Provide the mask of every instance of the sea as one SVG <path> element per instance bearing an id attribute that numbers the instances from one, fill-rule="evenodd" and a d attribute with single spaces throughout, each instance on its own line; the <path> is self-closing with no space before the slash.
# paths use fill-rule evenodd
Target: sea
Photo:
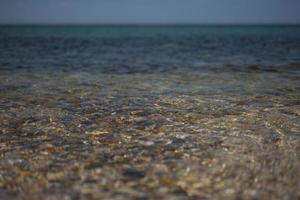
<path id="1" fill-rule="evenodd" d="M 237 199 L 299 199 L 300 137 L 300 25 L 104 25 L 0 25 L 0 199 L 18 199 L 25 195 L 29 199 Z"/>

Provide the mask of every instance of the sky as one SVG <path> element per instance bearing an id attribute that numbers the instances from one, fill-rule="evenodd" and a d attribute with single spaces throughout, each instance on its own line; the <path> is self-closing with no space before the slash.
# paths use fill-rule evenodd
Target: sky
<path id="1" fill-rule="evenodd" d="M 155 24 L 159 23 L 166 24 L 170 23 L 215 24 L 236 24 L 281 23 L 295 23 L 300 24 L 300 0 L 0 0 L 0 23 L 3 24 Z"/>

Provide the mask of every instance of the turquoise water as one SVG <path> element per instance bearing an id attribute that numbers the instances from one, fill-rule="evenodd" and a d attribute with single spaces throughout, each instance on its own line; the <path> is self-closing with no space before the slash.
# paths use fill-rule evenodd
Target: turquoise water
<path id="1" fill-rule="evenodd" d="M 300 26 L 0 26 L 0 199 L 20 199 L 24 196 L 28 199 L 100 199 L 277 199 L 299 199 L 300 135 Z"/>

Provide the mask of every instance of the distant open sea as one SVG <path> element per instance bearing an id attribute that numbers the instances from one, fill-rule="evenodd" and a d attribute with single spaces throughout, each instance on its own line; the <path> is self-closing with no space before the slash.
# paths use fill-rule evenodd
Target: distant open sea
<path id="1" fill-rule="evenodd" d="M 29 26 L 2 25 L 0 32 L 0 199 L 19 199 L 25 196 L 29 199 L 299 199 L 300 135 L 300 26 L 294 25 L 256 25 L 215 26 L 211 25 L 167 26 Z"/>
<path id="2" fill-rule="evenodd" d="M 0 26 L 0 56 L 1 71 L 20 70 L 39 70 L 46 69 L 65 70 L 94 71 L 109 73 L 147 73 L 191 70 L 196 71 L 205 71 L 217 68 L 221 70 L 243 70 L 250 65 L 258 65 L 263 68 L 268 67 L 273 68 L 282 65 L 300 63 L 300 26 L 268 26 Z"/>

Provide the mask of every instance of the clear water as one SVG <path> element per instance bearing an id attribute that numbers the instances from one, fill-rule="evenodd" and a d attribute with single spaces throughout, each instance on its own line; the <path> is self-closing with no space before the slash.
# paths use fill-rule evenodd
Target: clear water
<path id="1" fill-rule="evenodd" d="M 0 35 L 0 198 L 19 199 L 24 196 L 29 199 L 39 198 L 58 199 L 156 199 L 160 198 L 187 199 L 222 199 L 227 198 L 272 199 L 299 199 L 300 135 L 300 26 L 99 26 L 0 26 Z"/>

